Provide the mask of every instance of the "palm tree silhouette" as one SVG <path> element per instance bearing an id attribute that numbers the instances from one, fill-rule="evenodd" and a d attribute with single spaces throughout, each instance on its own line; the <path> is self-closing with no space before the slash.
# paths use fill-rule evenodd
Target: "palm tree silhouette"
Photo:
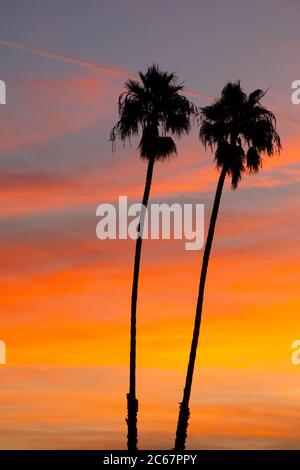
<path id="1" fill-rule="evenodd" d="M 154 164 L 158 160 L 164 161 L 167 157 L 177 153 L 176 145 L 170 134 L 179 137 L 183 134 L 189 132 L 191 125 L 191 117 L 195 113 L 195 109 L 191 102 L 181 94 L 184 85 L 178 82 L 174 73 L 162 72 L 156 64 L 149 66 L 146 73 L 139 72 L 139 80 L 129 79 L 125 84 L 125 91 L 120 95 L 118 104 L 119 120 L 111 132 L 111 141 L 115 143 L 117 136 L 124 142 L 132 136 L 141 133 L 139 148 L 140 157 L 148 161 L 148 166 L 145 187 L 142 202 L 143 208 L 147 207 L 151 186 Z M 139 274 L 145 211 L 141 212 L 136 243 L 131 301 L 130 357 L 130 371 L 129 392 L 127 396 L 127 408 L 128 414 L 127 418 L 128 434 L 127 438 L 128 450 L 137 450 L 137 423 L 138 401 L 136 397 L 136 318 Z"/>
<path id="2" fill-rule="evenodd" d="M 204 252 L 199 287 L 193 335 L 182 402 L 180 406 L 175 443 L 175 450 L 180 451 L 184 450 L 190 413 L 189 408 L 189 402 L 201 322 L 204 293 L 208 265 L 223 187 L 226 175 L 230 175 L 232 189 L 236 189 L 244 172 L 254 173 L 258 172 L 262 165 L 262 154 L 264 153 L 270 156 L 281 149 L 280 138 L 276 130 L 276 120 L 274 114 L 260 104 L 260 100 L 266 93 L 259 89 L 247 96 L 241 88 L 240 82 L 226 84 L 220 98 L 214 104 L 201 108 L 201 115 L 200 138 L 205 147 L 209 146 L 211 150 L 215 149 L 215 162 L 220 174 L 215 196 Z"/>

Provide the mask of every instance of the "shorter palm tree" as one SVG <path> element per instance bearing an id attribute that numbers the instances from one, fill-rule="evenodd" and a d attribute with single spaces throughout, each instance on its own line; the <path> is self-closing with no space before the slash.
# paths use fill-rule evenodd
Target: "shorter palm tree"
<path id="1" fill-rule="evenodd" d="M 161 71 L 157 65 L 151 65 L 145 74 L 139 72 L 139 81 L 130 79 L 125 84 L 126 91 L 119 96 L 119 120 L 111 132 L 111 141 L 115 143 L 117 136 L 124 142 L 132 136 L 137 135 L 141 132 L 141 138 L 139 148 L 140 157 L 148 162 L 148 166 L 145 187 L 142 202 L 143 208 L 147 208 L 150 192 L 154 165 L 156 161 L 164 161 L 170 156 L 177 153 L 176 145 L 171 135 L 178 137 L 189 132 L 191 125 L 191 117 L 197 110 L 190 101 L 181 94 L 183 90 L 183 84 L 178 82 L 175 74 Z M 127 406 L 128 414 L 127 418 L 128 432 L 127 440 L 128 450 L 137 450 L 137 424 L 138 402 L 136 395 L 136 318 L 139 276 L 143 229 L 145 216 L 145 212 L 141 210 L 135 254 L 131 301 L 130 357 L 130 369 L 129 392 L 127 396 Z"/>
<path id="2" fill-rule="evenodd" d="M 216 192 L 204 252 L 199 287 L 193 335 L 183 397 L 180 407 L 178 421 L 175 444 L 175 450 L 180 451 L 184 450 L 187 433 L 188 420 L 190 415 L 189 404 L 201 322 L 205 285 L 208 266 L 220 202 L 226 175 L 230 176 L 233 190 L 237 188 L 243 174 L 247 172 L 252 173 L 258 172 L 262 165 L 262 154 L 272 155 L 281 149 L 280 138 L 276 130 L 276 120 L 274 114 L 261 105 L 260 101 L 265 94 L 262 90 L 256 90 L 247 96 L 241 88 L 240 82 L 226 84 L 223 90 L 221 97 L 212 105 L 202 108 L 201 117 L 200 138 L 205 147 L 209 145 L 212 151 L 215 147 L 215 160 L 217 168 L 221 170 Z"/>

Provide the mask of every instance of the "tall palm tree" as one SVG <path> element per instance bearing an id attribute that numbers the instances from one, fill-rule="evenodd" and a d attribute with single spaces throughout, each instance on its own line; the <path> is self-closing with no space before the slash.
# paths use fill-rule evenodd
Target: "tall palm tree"
<path id="1" fill-rule="evenodd" d="M 149 66 L 146 73 L 139 72 L 139 80 L 129 79 L 125 84 L 125 91 L 120 95 L 118 104 L 119 120 L 111 132 L 111 141 L 115 142 L 117 137 L 124 141 L 141 132 L 141 139 L 138 146 L 141 159 L 147 160 L 148 164 L 144 193 L 142 201 L 143 207 L 147 207 L 150 192 L 154 163 L 159 160 L 163 161 L 168 157 L 176 153 L 176 144 L 170 135 L 180 136 L 189 132 L 191 125 L 191 118 L 195 111 L 194 107 L 187 98 L 182 95 L 183 84 L 178 82 L 176 76 L 172 73 L 162 72 L 156 64 Z M 127 396 L 127 408 L 128 414 L 127 418 L 128 432 L 127 441 L 129 450 L 137 450 L 137 423 L 138 401 L 136 397 L 136 318 L 139 274 L 142 243 L 142 237 L 145 215 L 145 210 L 141 212 L 136 243 L 134 265 L 131 301 L 130 357 L 130 371 L 129 392 Z"/>
<path id="2" fill-rule="evenodd" d="M 211 150 L 215 149 L 215 163 L 220 172 L 203 257 L 193 335 L 182 402 L 180 405 L 175 444 L 175 450 L 182 451 L 185 447 L 187 432 L 188 420 L 190 415 L 189 404 L 198 342 L 201 322 L 206 277 L 216 222 L 224 183 L 227 174 L 231 179 L 231 184 L 233 189 L 237 188 L 242 176 L 246 172 L 253 173 L 258 172 L 262 165 L 262 154 L 272 155 L 281 149 L 280 138 L 276 130 L 276 120 L 273 113 L 261 105 L 260 101 L 265 94 L 262 90 L 256 90 L 247 96 L 241 88 L 240 82 L 226 84 L 220 98 L 214 104 L 201 108 L 201 115 L 200 138 L 205 147 L 209 146 Z"/>

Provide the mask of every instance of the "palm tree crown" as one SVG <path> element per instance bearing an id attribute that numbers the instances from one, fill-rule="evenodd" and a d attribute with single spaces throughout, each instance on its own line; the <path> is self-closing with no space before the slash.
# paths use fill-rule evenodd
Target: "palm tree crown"
<path id="1" fill-rule="evenodd" d="M 113 143 L 118 136 L 124 142 L 141 131 L 142 134 L 139 146 L 140 156 L 146 159 L 153 158 L 156 160 L 163 160 L 177 151 L 175 142 L 168 134 L 172 134 L 178 137 L 185 133 L 189 132 L 191 125 L 191 116 L 196 113 L 196 108 L 187 98 L 180 94 L 183 89 L 183 84 L 177 82 L 177 78 L 174 73 L 162 72 L 156 64 L 149 67 L 146 73 L 139 72 L 139 80 L 129 79 L 125 84 L 126 91 L 120 95 L 118 108 L 119 112 L 119 120 L 112 130 L 110 138 Z"/>
<path id="2" fill-rule="evenodd" d="M 228 175 L 230 175 L 233 189 L 236 189 L 243 173 L 248 172 L 258 172 L 262 164 L 262 152 L 270 156 L 281 149 L 280 138 L 276 130 L 276 119 L 273 113 L 260 104 L 261 99 L 266 93 L 258 88 L 247 96 L 238 82 L 226 84 L 220 98 L 214 104 L 201 108 L 201 117 L 200 138 L 205 146 L 216 147 L 215 160 L 218 168 L 226 166 Z"/>

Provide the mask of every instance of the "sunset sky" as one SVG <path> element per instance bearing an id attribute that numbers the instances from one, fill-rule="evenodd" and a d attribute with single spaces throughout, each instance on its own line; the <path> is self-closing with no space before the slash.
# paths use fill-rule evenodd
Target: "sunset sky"
<path id="1" fill-rule="evenodd" d="M 275 113 L 283 147 L 281 155 L 265 161 L 262 173 L 245 177 L 236 192 L 227 181 L 222 200 L 207 282 L 202 328 L 192 396 L 188 448 L 257 449 L 300 449 L 300 366 L 291 364 L 292 342 L 300 337 L 300 259 L 299 254 L 300 210 L 300 105 L 291 104 L 291 83 L 299 77 L 299 32 L 300 2 L 269 0 L 151 1 L 55 0 L 51 2 L 6 0 L 1 1 L 0 78 L 7 83 L 7 105 L 0 105 L 0 337 L 7 345 L 7 365 L 0 367 L 0 449 L 75 449 L 126 448 L 126 394 L 128 386 L 130 294 L 135 241 L 96 239 L 96 207 L 103 202 L 117 203 L 119 195 L 127 195 L 130 202 L 141 202 L 147 165 L 138 158 L 137 139 L 125 148 L 120 143 L 113 154 L 108 133 L 117 119 L 117 99 L 126 79 L 155 62 L 163 69 L 176 72 L 180 81 L 184 81 L 188 97 L 198 105 L 207 105 L 219 94 L 226 82 L 239 79 L 247 93 L 257 88 L 269 89 L 263 103 Z M 139 448 L 172 448 L 189 351 L 202 256 L 202 251 L 185 251 L 183 240 L 146 240 L 143 247 L 138 308 L 137 393 L 139 401 Z M 155 165 L 151 195 L 151 202 L 189 202 L 205 204 L 206 228 L 218 177 L 211 152 L 200 145 L 197 128 L 178 142 L 178 157 Z"/>

